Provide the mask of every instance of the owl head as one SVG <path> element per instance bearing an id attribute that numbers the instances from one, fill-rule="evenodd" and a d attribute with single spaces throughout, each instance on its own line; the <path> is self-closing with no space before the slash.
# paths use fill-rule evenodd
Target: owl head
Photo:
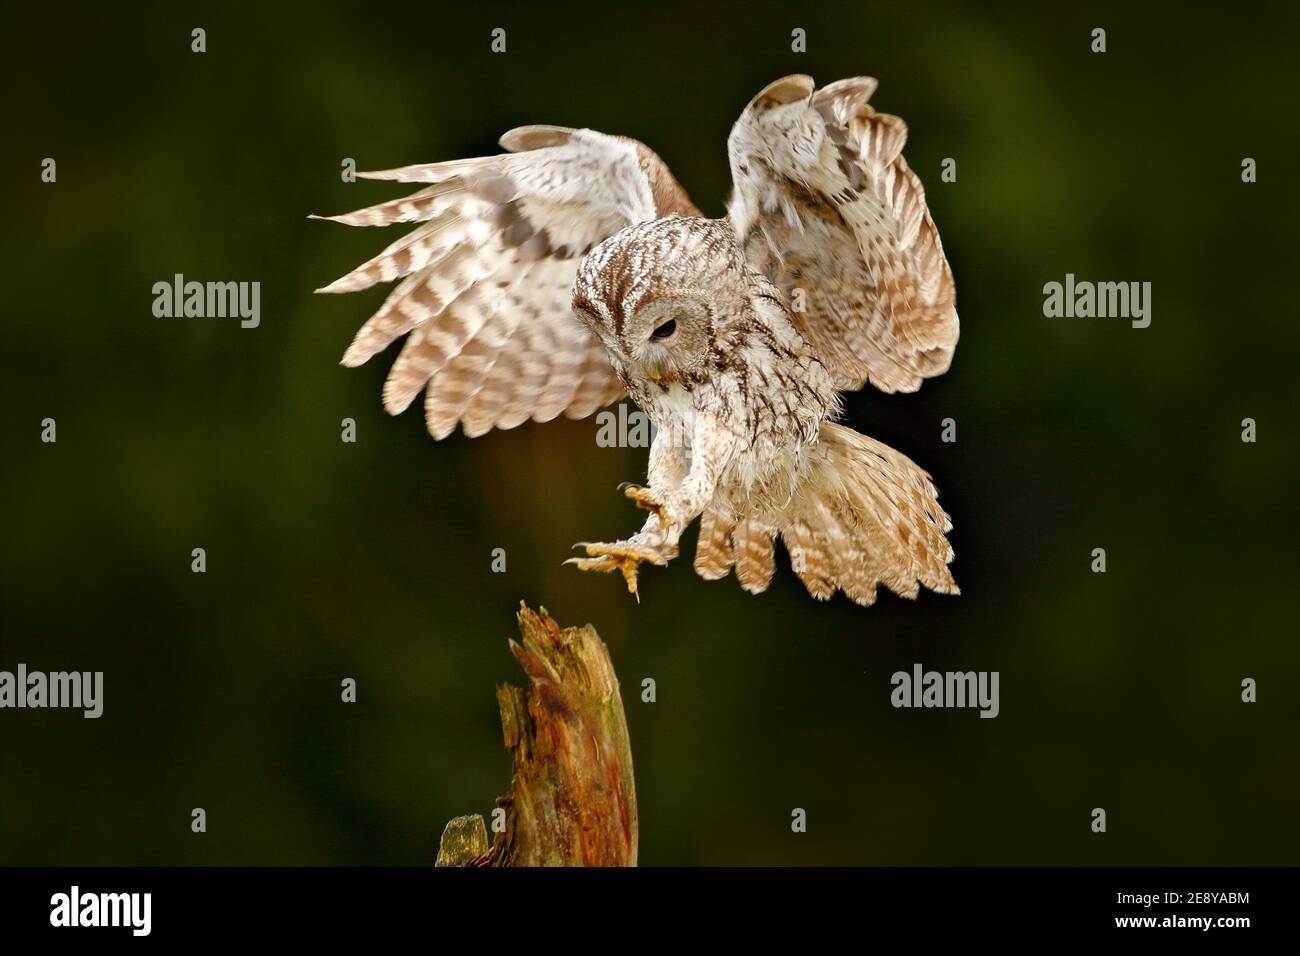
<path id="1" fill-rule="evenodd" d="M 731 230 L 724 222 L 674 216 L 628 227 L 597 245 L 584 260 L 576 278 L 572 305 L 576 315 L 595 333 L 609 351 L 614 368 L 628 378 L 668 385 L 703 367 L 721 328 L 731 314 L 743 308 L 744 262 Z"/>

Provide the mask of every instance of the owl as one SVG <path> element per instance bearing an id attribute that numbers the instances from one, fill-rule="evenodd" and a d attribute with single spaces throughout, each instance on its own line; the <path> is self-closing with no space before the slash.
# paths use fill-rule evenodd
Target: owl
<path id="1" fill-rule="evenodd" d="M 586 554 L 569 560 L 583 571 L 619 571 L 634 595 L 641 564 L 664 565 L 676 557 L 684 529 L 701 520 L 693 567 L 706 580 L 734 573 L 745 591 L 764 592 L 774 575 L 777 539 L 810 594 L 824 601 L 840 591 L 861 606 L 874 603 L 879 585 L 912 599 L 922 587 L 953 595 L 951 525 L 928 474 L 902 454 L 837 422 L 840 393 L 870 385 L 887 393 L 916 391 L 924 379 L 948 370 L 958 337 L 954 281 L 919 180 L 901 156 L 907 130 L 903 121 L 867 105 L 877 81 L 860 76 L 817 88 L 811 78 L 795 74 L 768 85 L 745 108 L 727 140 L 734 190 L 723 219 L 705 219 L 659 157 L 639 141 L 583 129 L 526 125 L 501 137 L 504 154 L 357 175 L 424 185 L 410 196 L 327 219 L 357 226 L 419 224 L 375 257 L 318 292 L 343 293 L 394 280 L 398 283 L 348 347 L 342 364 L 356 366 L 406 336 L 383 389 L 384 406 L 397 415 L 423 391 L 428 431 L 439 440 L 460 425 L 469 436 L 560 416 L 579 418 L 628 395 L 654 424 L 645 484 L 620 487 L 647 514 L 640 530 L 620 541 L 578 544 Z"/>

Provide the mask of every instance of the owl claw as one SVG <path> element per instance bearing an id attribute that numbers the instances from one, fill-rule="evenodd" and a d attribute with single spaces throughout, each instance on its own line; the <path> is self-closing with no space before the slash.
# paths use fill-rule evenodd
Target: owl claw
<path id="1" fill-rule="evenodd" d="M 646 488 L 638 486 L 629 482 L 624 482 L 619 487 L 624 493 L 627 498 L 635 502 L 637 506 L 653 513 L 659 520 L 661 526 L 666 526 L 667 522 L 663 504 L 653 492 Z"/>
<path id="2" fill-rule="evenodd" d="M 616 543 L 601 543 L 581 542 L 574 546 L 584 548 L 589 556 L 585 558 L 571 558 L 563 563 L 575 565 L 579 570 L 608 572 L 618 569 L 623 575 L 629 592 L 639 599 L 637 580 L 638 565 L 643 561 L 662 566 L 667 564 L 666 558 L 659 552 L 622 542 Z"/>

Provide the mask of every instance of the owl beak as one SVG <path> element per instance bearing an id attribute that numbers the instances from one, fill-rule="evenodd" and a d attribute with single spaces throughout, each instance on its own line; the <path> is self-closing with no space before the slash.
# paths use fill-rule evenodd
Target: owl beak
<path id="1" fill-rule="evenodd" d="M 660 381 L 663 375 L 662 370 L 658 365 L 651 365 L 646 368 L 646 375 L 653 381 Z"/>

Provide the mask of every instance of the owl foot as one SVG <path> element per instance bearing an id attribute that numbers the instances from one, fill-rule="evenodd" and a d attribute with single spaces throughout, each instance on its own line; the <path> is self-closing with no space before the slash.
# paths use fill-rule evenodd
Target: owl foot
<path id="1" fill-rule="evenodd" d="M 574 546 L 585 548 L 589 558 L 570 558 L 564 563 L 575 565 L 579 570 L 608 572 L 618 569 L 623 575 L 629 592 L 636 596 L 638 601 L 637 574 L 639 563 L 646 562 L 661 566 L 668 564 L 668 558 L 660 551 L 637 546 L 629 542 L 605 543 L 581 542 Z"/>
<path id="2" fill-rule="evenodd" d="M 663 503 L 654 494 L 650 489 L 638 486 L 629 482 L 624 482 L 619 487 L 624 493 L 627 498 L 635 502 L 637 506 L 653 513 L 659 520 L 661 526 L 666 526 L 667 521 Z"/>

